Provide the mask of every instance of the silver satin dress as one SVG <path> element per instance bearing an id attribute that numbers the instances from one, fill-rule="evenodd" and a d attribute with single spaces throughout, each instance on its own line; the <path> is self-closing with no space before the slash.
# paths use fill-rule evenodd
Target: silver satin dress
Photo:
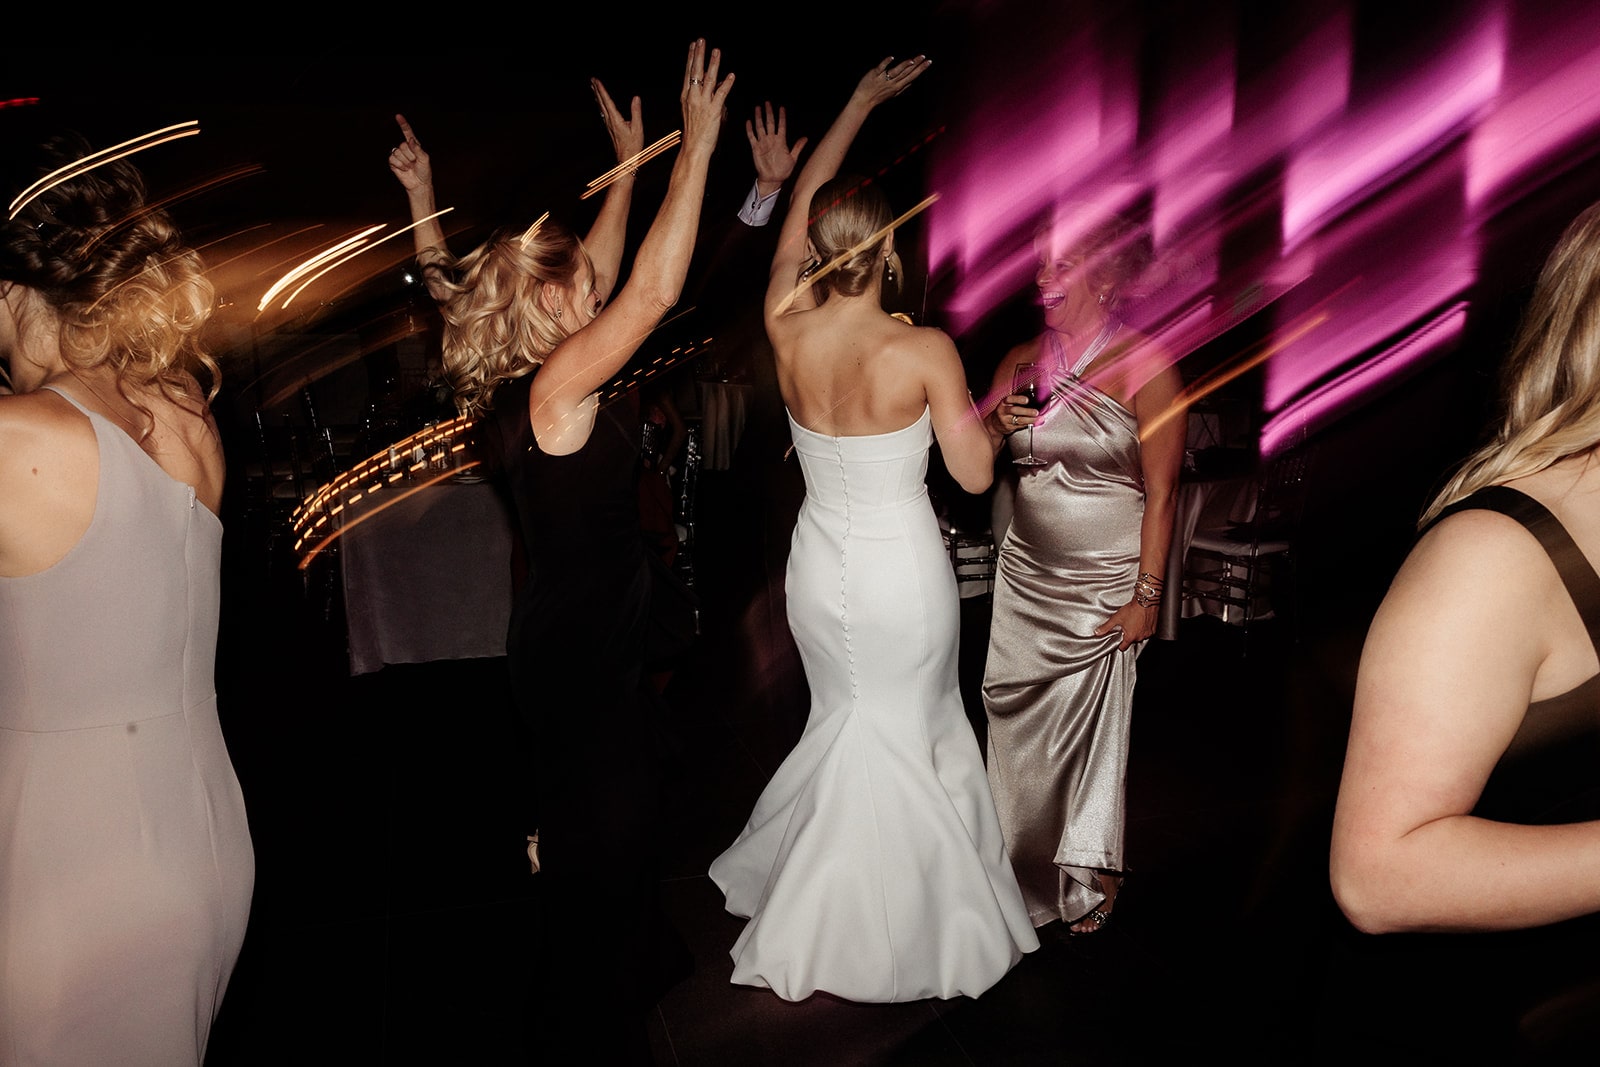
<path id="1" fill-rule="evenodd" d="M 1144 491 L 1136 417 L 1118 402 L 1072 377 L 1058 384 L 1033 430 L 1033 452 L 1046 466 L 1019 467 L 1014 513 L 1000 548 L 983 692 L 988 721 L 988 775 L 1010 857 L 1036 928 L 1053 920 L 1076 921 L 1104 901 L 1094 871 L 1123 869 L 1126 765 L 1138 646 L 1118 652 L 1119 633 L 1096 636 L 1092 632 L 1130 599 L 1138 572 Z M 1008 438 L 1012 456 L 1026 454 L 1029 434 L 1024 430 Z"/>

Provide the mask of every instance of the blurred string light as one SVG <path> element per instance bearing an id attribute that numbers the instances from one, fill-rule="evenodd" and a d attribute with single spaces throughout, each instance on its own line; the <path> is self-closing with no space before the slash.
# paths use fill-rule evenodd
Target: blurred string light
<path id="1" fill-rule="evenodd" d="M 469 453 L 472 431 L 479 421 L 474 416 L 462 415 L 423 428 L 371 455 L 308 494 L 289 519 L 300 570 L 305 570 L 314 559 L 350 530 L 419 491 L 454 478 L 483 464 Z M 611 382 L 598 393 L 598 405 L 603 408 L 660 375 L 703 353 L 714 344 L 713 336 L 679 345 Z"/>
<path id="2" fill-rule="evenodd" d="M 385 228 L 387 224 L 376 224 L 312 256 L 289 271 L 266 291 L 257 306 L 258 314 L 281 293 L 290 286 L 300 282 L 284 301 L 279 310 L 286 309 L 298 295 L 314 281 L 358 255 L 406 233 L 423 224 L 450 212 L 454 208 L 445 208 L 412 223 L 375 241 L 367 241 L 371 235 Z"/>
<path id="3" fill-rule="evenodd" d="M 482 461 L 463 456 L 468 446 L 467 433 L 477 424 L 473 417 L 462 416 L 426 427 L 372 455 L 309 494 L 289 519 L 300 570 L 306 569 L 314 558 L 349 530 L 419 490 L 457 476 L 479 465 Z"/>
<path id="4" fill-rule="evenodd" d="M 104 165 L 156 146 L 200 133 L 198 120 L 190 120 L 150 132 L 98 151 L 49 172 L 22 191 L 9 205 L 8 219 L 15 219 L 19 212 L 35 198 L 57 185 Z"/>

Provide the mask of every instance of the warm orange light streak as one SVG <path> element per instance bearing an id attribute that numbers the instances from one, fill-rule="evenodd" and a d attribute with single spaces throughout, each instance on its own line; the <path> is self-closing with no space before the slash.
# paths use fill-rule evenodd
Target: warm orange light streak
<path id="1" fill-rule="evenodd" d="M 155 146 L 200 133 L 197 119 L 153 131 L 91 154 L 48 173 L 23 190 L 9 205 L 8 219 L 13 219 L 32 200 L 54 186 L 98 167 Z"/>
<path id="2" fill-rule="evenodd" d="M 537 233 L 542 224 L 549 218 L 549 213 L 547 210 L 537 218 L 519 238 L 519 245 L 525 247 L 528 241 L 532 239 Z"/>
<path id="3" fill-rule="evenodd" d="M 877 242 L 905 222 L 938 201 L 940 194 L 934 193 L 882 228 L 843 252 L 832 261 L 815 272 L 796 286 L 779 304 L 777 311 L 780 315 L 789 308 L 802 292 L 808 291 L 814 283 L 833 271 L 864 249 Z"/>
<path id="4" fill-rule="evenodd" d="M 379 239 L 356 247 L 310 276 L 286 298 L 279 310 L 286 309 L 289 305 L 306 287 L 319 278 L 358 255 L 368 252 L 386 242 L 402 235 L 420 225 L 453 211 L 453 207 L 440 210 Z"/>
<path id="5" fill-rule="evenodd" d="M 1326 322 L 1332 315 L 1326 311 L 1321 311 L 1307 318 L 1296 328 L 1261 345 L 1255 353 L 1223 366 L 1219 370 L 1183 389 L 1168 408 L 1140 428 L 1139 435 L 1142 442 L 1167 421 L 1184 413 L 1189 406 L 1254 368 Z"/>
<path id="6" fill-rule="evenodd" d="M 586 184 L 593 192 L 613 181 L 625 171 L 636 170 L 638 166 L 681 142 L 681 130 L 675 130 L 628 159 L 620 162 L 610 170 Z"/>
<path id="7" fill-rule="evenodd" d="M 254 224 L 204 243 L 195 246 L 195 251 L 202 252 L 217 245 L 234 239 L 254 230 L 265 228 L 271 224 L 263 222 Z M 255 250 L 251 250 L 216 264 L 210 264 L 206 267 L 208 272 L 251 254 Z"/>
<path id="8" fill-rule="evenodd" d="M 163 209 L 169 205 L 198 195 L 207 190 L 264 170 L 259 164 L 248 164 L 194 185 L 157 200 L 148 202 L 104 229 L 82 246 L 81 255 L 87 256 L 103 241 L 126 225 L 147 213 Z"/>
<path id="9" fill-rule="evenodd" d="M 377 224 L 344 240 L 302 262 L 271 286 L 258 304 L 258 312 L 264 309 L 276 295 L 310 271 L 315 269 L 329 259 L 342 253 L 353 244 L 364 243 L 369 235 L 383 228 L 385 224 Z"/>
<path id="10" fill-rule="evenodd" d="M 587 183 L 587 191 L 580 195 L 580 199 L 585 199 L 601 191 L 629 171 L 636 171 L 639 166 L 681 142 L 681 131 L 675 130 L 628 159 L 618 163 L 615 167 Z"/>

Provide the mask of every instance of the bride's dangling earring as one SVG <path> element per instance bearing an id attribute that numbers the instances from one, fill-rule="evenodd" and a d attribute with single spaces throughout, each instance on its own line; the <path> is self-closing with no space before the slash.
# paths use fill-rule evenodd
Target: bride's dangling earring
<path id="1" fill-rule="evenodd" d="M 890 284 L 894 284 L 896 279 L 896 275 L 890 255 L 886 254 L 884 258 L 885 276 L 886 281 Z"/>

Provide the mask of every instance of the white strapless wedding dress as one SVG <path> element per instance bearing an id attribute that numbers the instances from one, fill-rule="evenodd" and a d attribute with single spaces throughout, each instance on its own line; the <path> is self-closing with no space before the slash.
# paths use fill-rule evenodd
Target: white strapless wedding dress
<path id="1" fill-rule="evenodd" d="M 1039 944 L 1007 856 L 980 751 L 958 689 L 959 604 L 954 572 L 928 499 L 925 478 L 933 430 L 926 410 L 916 423 L 888 434 L 837 438 L 816 434 L 789 420 L 808 489 L 794 532 L 786 580 L 788 616 L 812 690 L 806 730 L 760 797 L 743 832 L 710 868 L 731 913 L 750 918 L 732 950 L 735 983 L 766 987 L 787 1000 L 801 1000 L 820 990 L 854 1001 L 884 1002 L 980 995 Z"/>

